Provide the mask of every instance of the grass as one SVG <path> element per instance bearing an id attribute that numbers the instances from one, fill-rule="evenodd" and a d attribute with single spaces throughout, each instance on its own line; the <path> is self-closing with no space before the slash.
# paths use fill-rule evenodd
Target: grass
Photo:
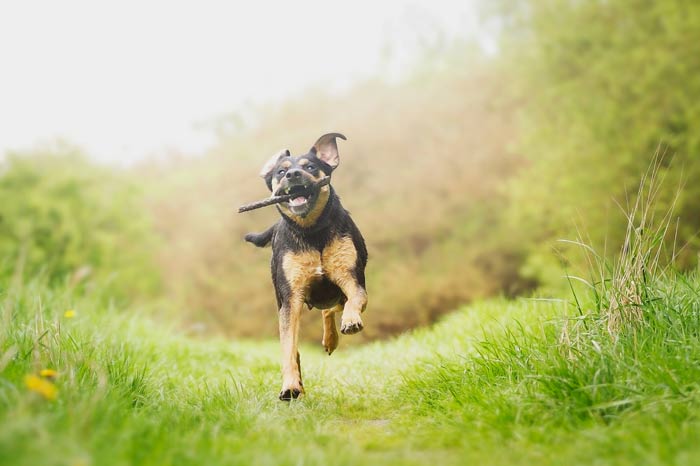
<path id="1" fill-rule="evenodd" d="M 644 320 L 621 330 L 613 340 L 604 324 L 567 309 L 563 302 L 493 300 L 464 308 L 432 327 L 385 342 L 349 349 L 342 347 L 329 359 L 317 344 L 301 349 L 307 397 L 287 405 L 275 399 L 280 384 L 277 342 L 199 340 L 158 324 L 141 315 L 112 308 L 100 297 L 73 298 L 69 293 L 33 286 L 4 294 L 0 338 L 0 465 L 37 465 L 350 464 L 700 464 L 700 279 L 681 276 L 655 287 L 655 298 L 644 303 Z M 58 370 L 56 400 L 50 400 L 26 388 L 25 377 L 47 368 Z M 585 318 L 589 320 L 575 336 L 562 331 Z M 75 318 L 63 317 L 68 308 L 76 309 Z"/>

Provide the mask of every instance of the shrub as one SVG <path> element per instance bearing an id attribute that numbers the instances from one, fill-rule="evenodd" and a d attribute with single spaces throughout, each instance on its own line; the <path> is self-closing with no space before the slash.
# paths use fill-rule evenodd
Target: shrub
<path id="1" fill-rule="evenodd" d="M 118 294 L 153 292 L 158 284 L 158 276 L 152 264 L 150 251 L 154 240 L 146 217 L 139 208 L 136 185 L 127 181 L 121 174 L 90 164 L 80 152 L 70 147 L 58 146 L 32 152 L 10 154 L 0 167 L 0 281 L 7 282 L 10 278 L 19 284 L 40 275 L 51 284 L 65 283 L 77 287 L 88 286 L 97 279 Z"/>

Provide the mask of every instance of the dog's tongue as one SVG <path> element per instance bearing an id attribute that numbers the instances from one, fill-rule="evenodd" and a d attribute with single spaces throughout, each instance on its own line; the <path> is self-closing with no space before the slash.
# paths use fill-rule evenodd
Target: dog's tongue
<path id="1" fill-rule="evenodd" d="M 304 204 L 308 201 L 307 200 L 304 196 L 299 196 L 295 198 L 290 200 L 289 202 L 291 206 L 299 206 Z"/>

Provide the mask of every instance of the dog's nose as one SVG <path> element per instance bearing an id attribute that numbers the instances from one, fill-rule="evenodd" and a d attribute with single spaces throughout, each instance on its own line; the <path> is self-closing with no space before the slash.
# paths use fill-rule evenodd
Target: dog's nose
<path id="1" fill-rule="evenodd" d="M 288 171 L 285 175 L 287 179 L 296 179 L 301 177 L 302 175 L 302 170 L 298 169 L 293 169 Z"/>

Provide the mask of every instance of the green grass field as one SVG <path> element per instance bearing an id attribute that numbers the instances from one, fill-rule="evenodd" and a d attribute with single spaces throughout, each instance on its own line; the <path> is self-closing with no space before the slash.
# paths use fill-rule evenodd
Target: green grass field
<path id="1" fill-rule="evenodd" d="M 134 310 L 118 312 L 97 298 L 75 298 L 37 286 L 4 293 L 0 342 L 0 465 L 29 465 L 342 464 L 700 464 L 700 280 L 679 276 L 673 283 L 655 287 L 655 297 L 644 304 L 644 321 L 610 337 L 595 316 L 584 319 L 562 302 L 493 300 L 461 309 L 433 327 L 389 341 L 349 349 L 342 346 L 329 358 L 318 345 L 301 348 L 307 396 L 290 404 L 276 400 L 280 382 L 277 343 L 194 339 L 155 323 Z M 45 368 L 59 372 L 54 381 L 39 374 Z M 68 309 L 75 310 L 74 318 L 64 316 Z"/>

